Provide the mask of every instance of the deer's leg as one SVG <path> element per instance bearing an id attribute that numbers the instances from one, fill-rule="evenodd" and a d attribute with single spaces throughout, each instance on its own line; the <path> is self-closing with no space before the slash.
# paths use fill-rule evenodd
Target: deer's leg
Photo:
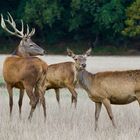
<path id="1" fill-rule="evenodd" d="M 60 104 L 60 95 L 59 88 L 55 88 L 57 89 L 53 89 L 55 90 L 56 98 L 56 99 L 58 103 L 59 106 Z"/>
<path id="2" fill-rule="evenodd" d="M 136 98 L 139 104 L 140 107 L 140 92 L 137 92 L 136 94 Z M 139 129 L 140 131 L 140 128 Z"/>
<path id="3" fill-rule="evenodd" d="M 38 86 L 37 89 L 38 87 L 39 99 L 41 104 L 42 104 L 44 114 L 45 122 L 46 120 L 46 104 L 44 95 L 45 95 L 46 88 L 42 86 L 41 87 L 39 83 L 37 86 Z"/>
<path id="4" fill-rule="evenodd" d="M 97 130 L 98 126 L 98 122 L 99 116 L 101 111 L 102 103 L 95 103 L 95 132 Z"/>
<path id="5" fill-rule="evenodd" d="M 12 115 L 13 101 L 13 89 L 10 84 L 7 84 L 7 88 L 9 95 L 9 101 L 10 113 L 10 117 Z"/>
<path id="6" fill-rule="evenodd" d="M 72 95 L 72 104 L 74 101 L 75 107 L 76 109 L 77 103 L 77 92 L 76 92 L 74 87 L 70 86 L 68 87 L 67 87 L 71 93 Z"/>
<path id="7" fill-rule="evenodd" d="M 37 100 L 37 103 L 39 103 L 39 90 L 37 85 L 35 88 L 34 94 Z"/>
<path id="8" fill-rule="evenodd" d="M 22 104 L 24 93 L 24 89 L 20 89 L 19 99 L 18 103 L 19 107 L 19 115 L 21 118 L 21 110 Z"/>
<path id="9" fill-rule="evenodd" d="M 44 94 L 40 94 L 40 101 L 42 105 L 44 114 L 45 121 L 46 119 L 46 104 Z"/>
<path id="10" fill-rule="evenodd" d="M 140 97 L 137 99 L 138 101 L 140 107 Z M 139 129 L 140 131 L 140 126 Z"/>
<path id="11" fill-rule="evenodd" d="M 31 109 L 30 112 L 28 119 L 31 119 L 37 103 L 37 100 L 33 92 L 33 86 L 30 86 L 29 83 L 27 84 L 28 83 L 24 84 L 25 89 L 30 100 Z"/>
<path id="12" fill-rule="evenodd" d="M 72 94 L 71 99 L 71 104 L 73 104 L 75 99 L 75 98 Z"/>
<path id="13" fill-rule="evenodd" d="M 40 102 L 42 105 L 44 113 L 44 118 L 46 122 L 46 104 L 44 94 L 45 96 L 45 92 L 49 84 L 49 83 L 46 82 L 46 76 L 42 75 L 41 79 L 38 81 L 37 85 L 39 97 Z"/>
<path id="14" fill-rule="evenodd" d="M 114 127 L 115 129 L 116 127 L 113 114 L 112 111 L 110 101 L 108 99 L 104 99 L 103 102 L 104 105 L 111 120 Z"/>

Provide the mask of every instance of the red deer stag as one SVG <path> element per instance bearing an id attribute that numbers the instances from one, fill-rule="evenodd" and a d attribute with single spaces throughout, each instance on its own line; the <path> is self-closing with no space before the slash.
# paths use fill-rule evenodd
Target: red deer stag
<path id="1" fill-rule="evenodd" d="M 95 102 L 95 130 L 96 130 L 98 126 L 98 122 L 99 116 L 101 110 L 102 104 L 104 105 L 111 120 L 114 127 L 116 127 L 114 120 L 113 113 L 112 114 L 111 104 L 121 105 L 126 104 L 128 104 L 136 100 L 137 100 L 140 105 L 140 70 L 117 71 L 113 72 L 101 72 L 94 74 L 91 73 L 85 70 L 85 67 L 83 67 L 83 61 L 86 65 L 86 59 L 83 55 L 81 58 L 82 59 L 74 59 L 76 64 L 80 65 L 79 66 L 78 73 L 78 78 L 77 76 L 80 85 L 86 90 L 90 99 L 94 102 Z M 71 56 L 74 58 L 78 58 L 77 55 L 75 55 L 71 50 Z"/>
<path id="2" fill-rule="evenodd" d="M 34 110 L 38 101 L 36 96 L 38 96 L 38 88 L 39 82 L 43 76 L 46 72 L 47 65 L 45 62 L 38 58 L 33 56 L 39 55 L 43 55 L 45 51 L 41 48 L 31 40 L 31 38 L 34 34 L 35 33 L 35 29 L 33 28 L 31 32 L 29 32 L 29 28 L 27 24 L 27 31 L 28 32 L 24 33 L 24 27 L 22 19 L 21 21 L 22 27 L 21 31 L 16 28 L 16 24 L 13 19 L 11 15 L 8 13 L 8 18 L 6 21 L 3 17 L 3 15 L 1 15 L 1 25 L 3 29 L 7 31 L 7 32 L 20 38 L 21 38 L 20 44 L 18 46 L 15 52 L 15 55 L 10 55 L 12 56 L 7 57 L 3 65 L 3 73 L 4 79 L 6 83 L 9 96 L 10 116 L 12 112 L 13 102 L 13 88 L 15 87 L 20 89 L 19 104 L 19 114 L 21 114 L 21 111 L 22 101 L 24 93 L 24 89 L 25 89 L 30 100 L 31 110 L 29 116 L 29 118 L 31 118 Z M 6 22 L 13 28 L 13 32 L 8 29 L 5 23 Z M 44 114 L 46 117 L 46 112 L 44 109 Z M 43 102 L 45 105 L 45 101 L 43 98 Z M 34 90 L 35 94 L 33 92 Z"/>

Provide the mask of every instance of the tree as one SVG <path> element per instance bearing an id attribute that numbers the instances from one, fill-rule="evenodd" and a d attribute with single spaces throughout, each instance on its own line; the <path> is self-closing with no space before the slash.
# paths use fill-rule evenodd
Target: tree
<path id="1" fill-rule="evenodd" d="M 63 28 L 64 24 L 62 24 L 62 16 L 63 16 L 62 12 L 64 12 L 64 8 L 63 7 L 66 2 L 62 4 L 62 2 L 57 0 L 31 0 L 27 2 L 26 3 L 25 8 L 24 19 L 28 22 L 37 26 L 38 30 L 40 31 L 40 35 L 41 35 L 46 38 L 50 43 L 51 41 L 55 42 L 55 41 L 60 39 L 63 34 Z"/>
<path id="2" fill-rule="evenodd" d="M 125 10 L 124 12 L 125 7 L 124 3 L 120 2 L 122 1 L 114 0 L 109 1 L 111 2 L 107 2 L 100 7 L 97 8 L 97 12 L 95 14 L 95 21 L 97 26 L 98 24 L 98 29 L 100 33 L 103 37 L 108 38 L 110 39 L 108 40 L 114 40 L 119 33 L 120 36 L 120 33 L 124 26 Z"/>
<path id="3" fill-rule="evenodd" d="M 133 37 L 138 36 L 140 33 L 140 0 L 137 0 L 131 4 L 126 10 L 126 14 L 127 18 L 125 21 L 125 24 L 126 26 L 122 32 L 122 34 L 126 36 Z"/>

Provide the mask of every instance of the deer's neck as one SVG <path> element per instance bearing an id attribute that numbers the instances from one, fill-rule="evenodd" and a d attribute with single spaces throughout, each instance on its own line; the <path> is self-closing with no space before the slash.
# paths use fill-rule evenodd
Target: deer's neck
<path id="1" fill-rule="evenodd" d="M 19 45 L 14 52 L 11 54 L 16 55 L 22 57 L 27 57 L 31 55 L 28 54 L 24 51 L 19 48 Z"/>
<path id="2" fill-rule="evenodd" d="M 86 90 L 88 93 L 90 90 L 92 85 L 93 86 L 92 84 L 93 78 L 94 75 L 90 73 L 85 70 L 82 70 L 78 72 L 78 79 L 80 86 Z"/>

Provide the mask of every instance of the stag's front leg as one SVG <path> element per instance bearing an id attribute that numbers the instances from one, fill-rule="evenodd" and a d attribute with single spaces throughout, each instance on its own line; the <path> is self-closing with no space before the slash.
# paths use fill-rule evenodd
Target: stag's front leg
<path id="1" fill-rule="evenodd" d="M 7 88 L 9 95 L 9 101 L 10 113 L 10 117 L 12 115 L 13 101 L 13 90 L 11 86 L 12 85 L 7 84 Z"/>
<path id="2" fill-rule="evenodd" d="M 98 122 L 99 116 L 101 111 L 102 103 L 95 103 L 95 132 L 97 130 L 98 126 Z"/>
<path id="3" fill-rule="evenodd" d="M 104 105 L 111 120 L 112 121 L 112 125 L 113 125 L 115 129 L 116 127 L 113 114 L 112 111 L 110 101 L 108 99 L 104 99 L 103 102 Z"/>
<path id="4" fill-rule="evenodd" d="M 19 116 L 21 119 L 21 110 L 22 104 L 24 93 L 24 89 L 20 89 L 19 102 L 18 100 L 19 110 Z"/>

